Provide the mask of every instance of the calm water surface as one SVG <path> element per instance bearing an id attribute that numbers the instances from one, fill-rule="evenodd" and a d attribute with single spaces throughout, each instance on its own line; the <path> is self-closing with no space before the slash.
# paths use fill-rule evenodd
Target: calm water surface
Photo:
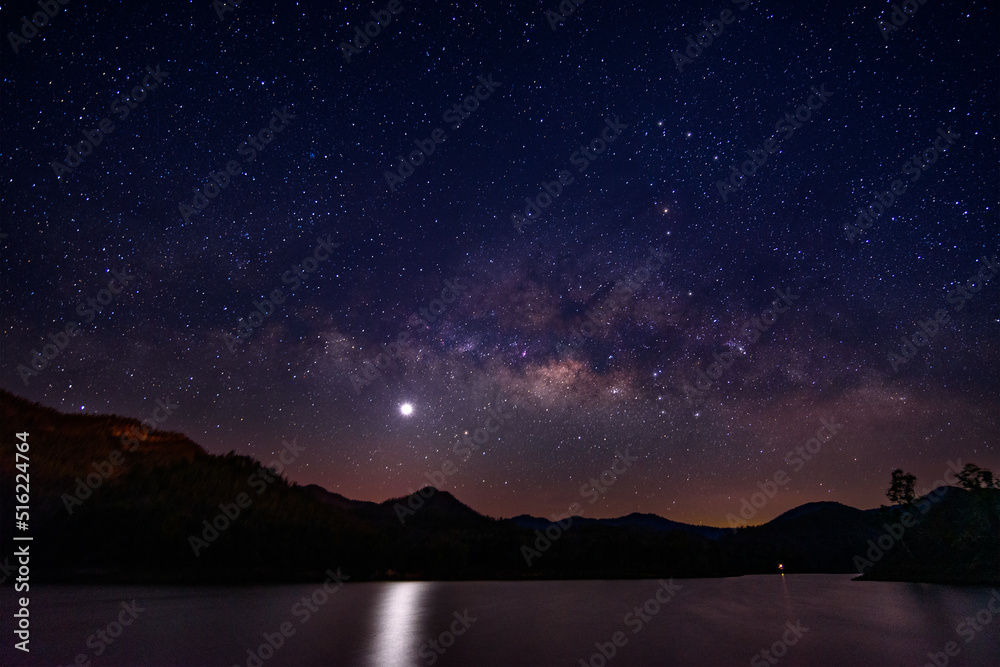
<path id="1" fill-rule="evenodd" d="M 920 584 L 850 582 L 850 575 L 789 575 L 676 581 L 672 594 L 654 580 L 542 582 L 423 582 L 348 584 L 331 595 L 314 585 L 219 588 L 124 586 L 31 587 L 31 654 L 12 649 L 11 619 L 15 595 L 11 587 L 2 587 L 3 633 L 0 662 L 5 665 L 71 665 L 81 653 L 93 665 L 214 665 L 259 667 L 281 665 L 582 665 L 603 666 L 600 649 L 615 655 L 607 665 L 924 665 L 952 641 L 959 655 L 948 658 L 948 665 L 1000 665 L 1000 617 L 988 610 L 991 595 L 998 595 L 992 608 L 1000 610 L 1000 592 L 984 587 L 954 587 Z M 963 619 L 977 614 L 992 621 L 960 634 Z M 121 605 L 135 599 L 137 607 L 131 611 Z M 760 651 L 772 650 L 770 663 Z M 266 645 L 266 634 L 279 649 Z"/>

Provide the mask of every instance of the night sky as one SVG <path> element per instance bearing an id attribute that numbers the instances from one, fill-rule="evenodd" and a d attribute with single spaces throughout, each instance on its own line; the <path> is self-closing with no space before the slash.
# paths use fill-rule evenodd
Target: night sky
<path id="1" fill-rule="evenodd" d="M 163 402 L 172 412 L 159 427 L 184 433 L 213 453 L 233 451 L 269 461 L 290 441 L 306 448 L 285 474 L 356 499 L 383 501 L 446 477 L 441 486 L 483 514 L 552 516 L 579 502 L 593 518 L 650 511 L 678 521 L 719 525 L 780 469 L 791 478 L 754 519 L 763 521 L 806 501 L 829 500 L 865 508 L 883 504 L 893 467 L 914 472 L 920 491 L 960 458 L 1000 472 L 1000 275 L 998 231 L 998 4 L 928 0 L 896 28 L 889 2 L 608 2 L 559 3 L 387 2 L 355 6 L 317 2 L 96 2 L 69 0 L 30 40 L 10 37 L 37 4 L 9 2 L 3 18 L 0 172 L 2 281 L 0 386 L 59 410 L 147 418 Z M 824 424 L 836 431 L 807 462 L 796 453 Z M 625 471 L 599 493 L 585 484 L 613 466 Z"/>

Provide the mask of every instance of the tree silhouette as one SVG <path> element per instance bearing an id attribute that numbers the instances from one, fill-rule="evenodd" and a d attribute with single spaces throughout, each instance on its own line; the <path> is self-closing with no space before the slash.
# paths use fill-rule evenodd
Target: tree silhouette
<path id="1" fill-rule="evenodd" d="M 991 471 L 981 468 L 974 464 L 968 462 L 957 475 L 958 480 L 962 487 L 968 490 L 976 490 L 980 488 L 997 488 L 997 481 Z"/>
<path id="2" fill-rule="evenodd" d="M 910 504 L 913 500 L 915 496 L 914 487 L 916 479 L 915 475 L 909 473 L 905 473 L 902 469 L 896 469 L 892 471 L 892 480 L 891 485 L 886 494 L 889 500 L 894 504 Z"/>

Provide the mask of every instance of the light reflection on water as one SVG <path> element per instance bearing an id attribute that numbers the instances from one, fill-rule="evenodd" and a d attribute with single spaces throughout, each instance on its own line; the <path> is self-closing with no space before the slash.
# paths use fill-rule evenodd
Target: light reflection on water
<path id="1" fill-rule="evenodd" d="M 368 664 L 374 667 L 407 667 L 418 664 L 417 655 L 417 647 L 421 643 L 423 630 L 421 620 L 426 614 L 426 609 L 422 603 L 430 586 L 429 582 L 400 582 L 385 584 L 378 600 L 371 633 L 371 656 Z"/>
<path id="2" fill-rule="evenodd" d="M 31 654 L 15 650 L 11 640 L 0 641 L 0 663 L 3 667 L 72 665 L 81 655 L 96 667 L 175 667 L 179 665 L 220 665 L 246 667 L 356 667 L 360 665 L 517 666 L 577 665 L 590 660 L 620 631 L 628 640 L 607 667 L 655 665 L 690 666 L 745 665 L 784 636 L 789 621 L 809 628 L 777 666 L 838 667 L 860 665 L 923 666 L 953 642 L 961 652 L 948 660 L 948 667 L 976 667 L 1000 664 L 1000 613 L 968 642 L 955 627 L 986 608 L 994 589 L 885 582 L 854 582 L 851 575 L 795 574 L 717 579 L 674 580 L 680 591 L 637 631 L 624 617 L 654 594 L 660 585 L 656 580 L 347 583 L 307 617 L 295 610 L 317 589 L 315 584 L 218 587 L 166 586 L 31 586 Z M 134 600 L 145 611 L 110 644 L 88 644 L 89 637 L 118 618 L 122 603 Z M 471 629 L 446 644 L 440 638 L 456 621 L 456 614 L 476 619 Z M 8 629 L 17 596 L 0 589 L 0 629 Z M 427 649 L 430 640 L 439 641 L 444 651 Z"/>

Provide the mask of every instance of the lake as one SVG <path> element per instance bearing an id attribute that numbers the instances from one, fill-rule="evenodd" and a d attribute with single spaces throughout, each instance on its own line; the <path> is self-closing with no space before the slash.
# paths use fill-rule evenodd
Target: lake
<path id="1" fill-rule="evenodd" d="M 940 665 L 1000 665 L 1000 617 L 1000 592 L 992 588 L 850 581 L 851 575 L 797 574 L 716 579 L 511 582 L 421 582 L 345 584 L 220 587 L 84 586 L 31 586 L 31 654 L 15 650 L 10 629 L 16 596 L 11 586 L 2 587 L 3 637 L 0 660 L 5 665 L 71 665 L 81 655 L 79 665 L 239 665 L 251 667 L 282 665 L 631 665 L 892 665 L 923 666 L 936 654 Z"/>

